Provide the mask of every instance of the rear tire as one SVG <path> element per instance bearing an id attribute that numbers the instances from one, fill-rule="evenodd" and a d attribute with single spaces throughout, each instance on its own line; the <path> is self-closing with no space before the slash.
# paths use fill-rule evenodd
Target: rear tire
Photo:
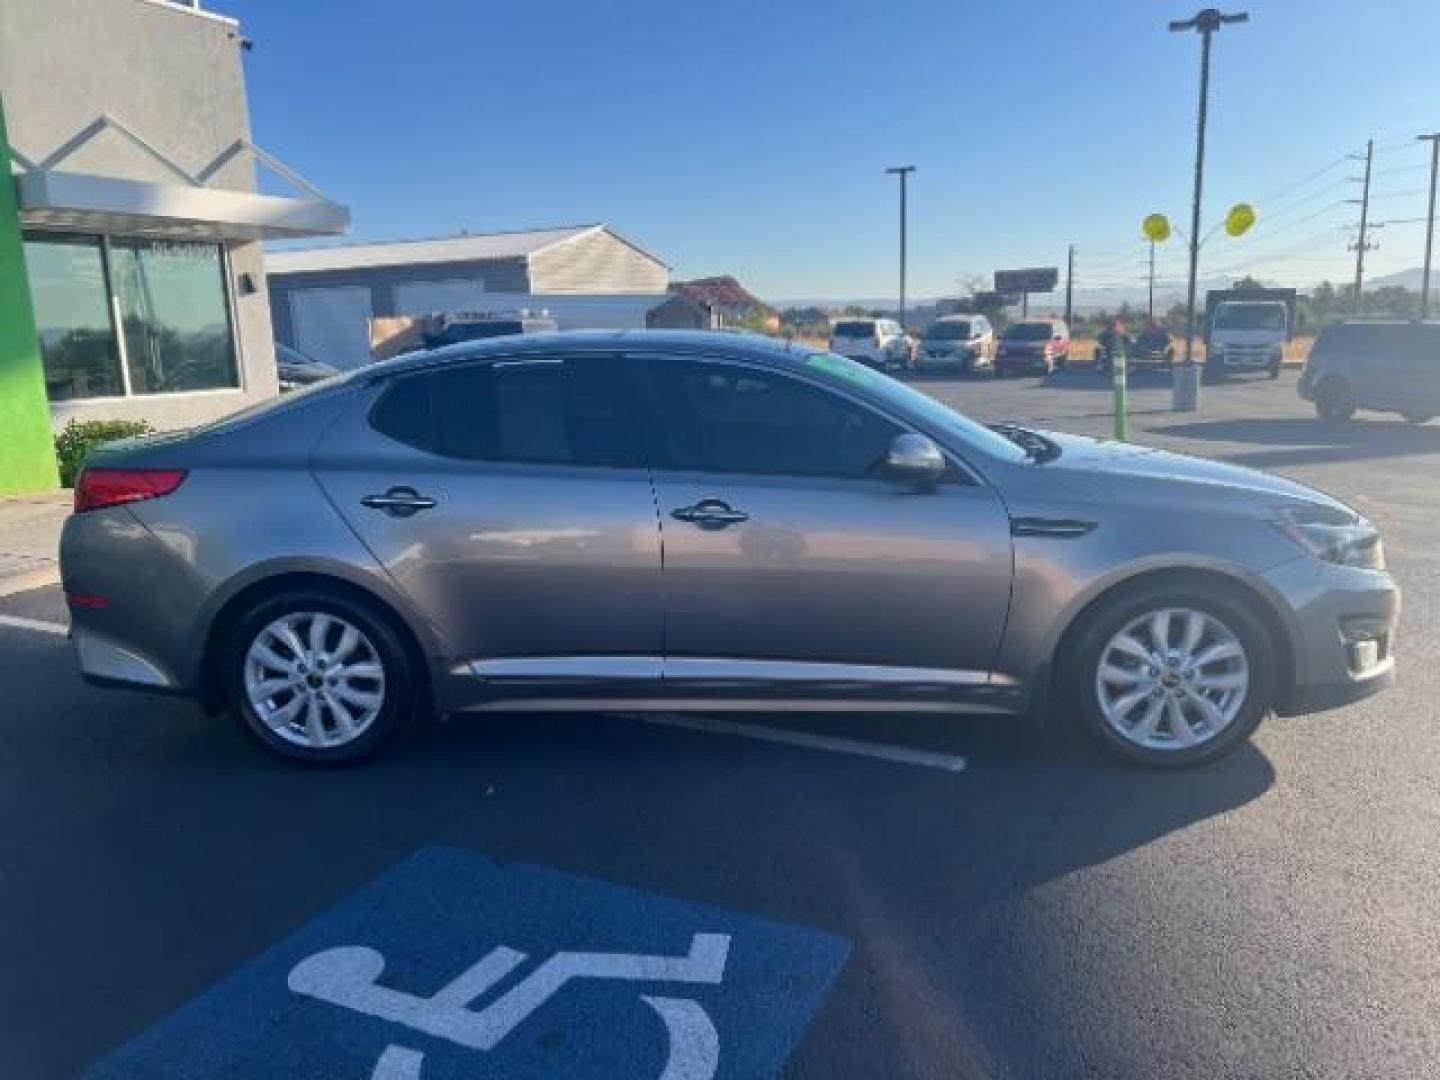
<path id="1" fill-rule="evenodd" d="M 1328 422 L 1341 422 L 1349 420 L 1354 414 L 1357 408 L 1352 390 L 1342 379 L 1331 377 L 1321 383 L 1315 392 L 1315 404 L 1318 417 Z"/>
<path id="2" fill-rule="evenodd" d="M 425 707 L 424 677 L 393 616 L 378 606 L 338 591 L 312 587 L 289 591 L 260 600 L 237 620 L 221 658 L 221 689 L 226 706 L 247 733 L 269 752 L 310 765 L 325 766 L 357 762 L 375 754 Z"/>
<path id="3" fill-rule="evenodd" d="M 1109 753 L 1129 762 L 1157 768 L 1185 768 L 1224 756 L 1249 737 L 1271 709 L 1276 689 L 1276 665 L 1267 630 L 1246 604 L 1222 592 L 1181 587 L 1119 594 L 1090 614 L 1061 663 L 1061 700 L 1077 704 L 1079 725 Z M 1202 632 L 1190 641 L 1191 618 Z M 1165 649 L 1155 637 L 1157 625 L 1165 635 Z M 1141 646 L 1139 656 L 1128 651 L 1132 642 Z M 1102 672 L 1116 676 L 1110 683 Z"/>

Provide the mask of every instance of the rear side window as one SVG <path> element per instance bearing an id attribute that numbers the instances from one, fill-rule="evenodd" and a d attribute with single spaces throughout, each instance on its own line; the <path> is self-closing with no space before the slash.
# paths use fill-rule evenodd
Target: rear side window
<path id="1" fill-rule="evenodd" d="M 371 414 L 372 427 L 401 442 L 449 458 L 472 461 L 582 466 L 637 467 L 644 464 L 639 438 L 612 364 L 602 357 L 571 360 L 530 360 L 458 366 L 400 379 L 386 393 Z"/>
<path id="2" fill-rule="evenodd" d="M 659 400 L 664 454 L 668 467 L 692 471 L 857 479 L 870 476 L 900 428 L 880 415 L 833 392 L 787 376 L 736 365 L 664 358 L 651 363 Z"/>

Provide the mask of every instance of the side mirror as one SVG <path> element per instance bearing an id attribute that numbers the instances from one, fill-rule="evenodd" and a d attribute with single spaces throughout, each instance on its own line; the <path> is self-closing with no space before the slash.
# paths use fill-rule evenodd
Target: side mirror
<path id="1" fill-rule="evenodd" d="M 921 434 L 907 432 L 894 436 L 884 460 L 884 471 L 890 477 L 917 487 L 930 487 L 937 483 L 944 474 L 947 467 L 946 459 L 937 445 L 929 438 Z"/>

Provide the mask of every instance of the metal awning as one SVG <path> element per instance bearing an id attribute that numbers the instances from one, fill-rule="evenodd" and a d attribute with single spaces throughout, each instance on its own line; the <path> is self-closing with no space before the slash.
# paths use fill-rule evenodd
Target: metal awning
<path id="1" fill-rule="evenodd" d="M 22 226 L 139 235 L 158 235 L 217 240 L 283 239 L 341 234 L 349 228 L 350 219 L 347 207 L 324 199 L 281 197 L 214 188 L 144 182 L 80 173 L 33 171 L 15 176 Z"/>
<path id="2" fill-rule="evenodd" d="M 351 222 L 348 208 L 325 197 L 319 190 L 245 138 L 236 141 L 199 172 L 192 175 L 117 120 L 103 115 L 39 163 L 11 148 L 11 158 L 20 171 L 13 174 L 22 225 L 28 227 L 219 240 L 264 240 L 336 235 L 347 231 Z M 161 166 L 179 182 L 167 183 L 61 170 L 58 166 L 88 142 L 107 130 L 117 134 Z M 299 197 L 277 196 L 211 185 L 210 181 L 231 161 L 246 154 L 303 192 Z"/>

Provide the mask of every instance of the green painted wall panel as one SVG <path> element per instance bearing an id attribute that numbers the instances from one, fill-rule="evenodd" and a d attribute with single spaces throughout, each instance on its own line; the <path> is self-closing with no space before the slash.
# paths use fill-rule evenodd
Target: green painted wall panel
<path id="1" fill-rule="evenodd" d="M 29 492 L 57 487 L 59 483 L 43 369 L 25 260 L 15 185 L 8 170 L 9 152 L 3 110 L 0 102 L 0 164 L 5 166 L 0 175 L 0 495 Z"/>

